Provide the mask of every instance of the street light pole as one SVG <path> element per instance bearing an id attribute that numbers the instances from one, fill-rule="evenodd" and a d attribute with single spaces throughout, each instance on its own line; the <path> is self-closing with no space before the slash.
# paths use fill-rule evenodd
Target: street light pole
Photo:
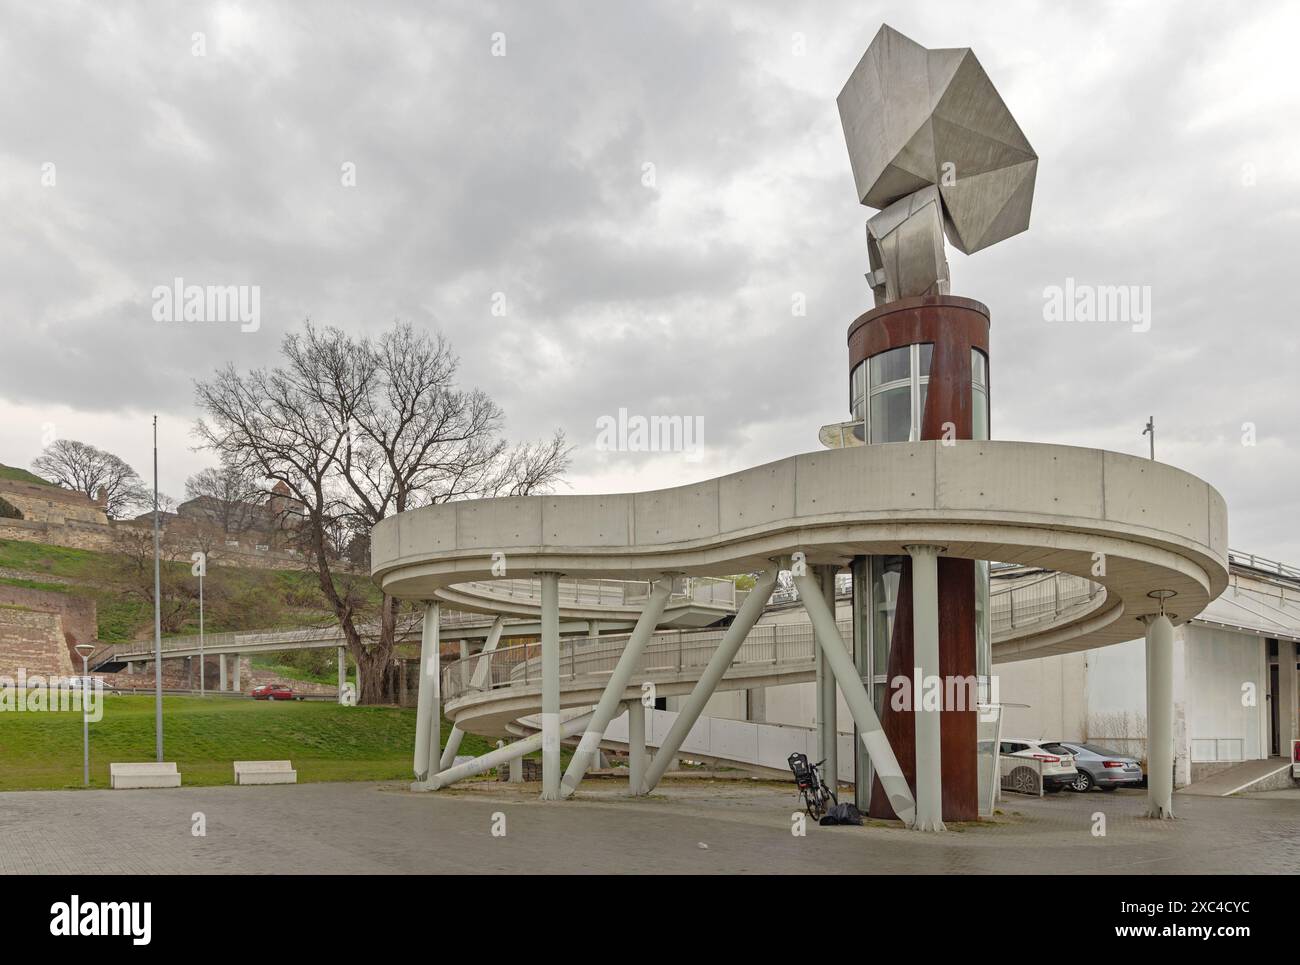
<path id="1" fill-rule="evenodd" d="M 205 696 L 204 649 L 204 595 L 203 584 L 206 562 L 205 558 L 204 566 L 199 575 L 199 624 L 200 674 L 200 686 L 201 696 Z"/>
<path id="2" fill-rule="evenodd" d="M 88 720 L 87 703 L 88 689 L 90 685 L 90 680 L 88 670 L 88 658 L 95 648 L 92 644 L 76 644 L 74 648 L 81 658 L 83 666 L 83 674 L 81 686 L 81 694 L 83 725 L 83 786 L 88 787 L 89 783 Z"/>
<path id="3" fill-rule="evenodd" d="M 1155 461 L 1154 445 L 1155 435 L 1154 420 L 1154 416 L 1149 416 L 1148 422 L 1143 431 L 1143 435 L 1150 435 L 1150 459 Z"/>
<path id="4" fill-rule="evenodd" d="M 198 577 L 199 601 L 199 646 L 200 668 L 200 688 L 201 696 L 205 696 L 204 631 L 204 579 L 206 572 L 206 551 L 196 551 L 190 555 L 193 562 L 192 573 Z"/>
<path id="5" fill-rule="evenodd" d="M 154 478 L 154 507 L 153 518 L 154 568 L 155 690 L 155 716 L 156 760 L 161 763 L 164 755 L 163 742 L 162 699 L 162 671 L 160 577 L 159 504 L 158 485 L 157 415 L 153 418 L 154 439 L 153 456 Z"/>

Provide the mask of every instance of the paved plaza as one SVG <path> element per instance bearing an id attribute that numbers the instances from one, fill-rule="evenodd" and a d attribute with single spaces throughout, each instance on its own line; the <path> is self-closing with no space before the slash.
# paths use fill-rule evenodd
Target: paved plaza
<path id="1" fill-rule="evenodd" d="M 1146 792 L 1064 794 L 1038 799 L 1009 795 L 995 820 L 933 836 L 877 824 L 856 828 L 808 827 L 806 837 L 792 836 L 790 816 L 796 802 L 788 787 L 755 781 L 668 780 L 653 797 L 633 801 L 622 796 L 625 781 L 587 781 L 579 798 L 567 802 L 541 803 L 536 785 L 477 784 L 422 795 L 395 784 L 335 783 L 256 787 L 216 786 L 169 790 L 12 792 L 0 795 L 0 873 L 533 873 L 901 873 L 1294 873 L 1300 870 L 1300 801 L 1291 795 L 1250 798 L 1174 797 L 1179 820 L 1161 823 L 1142 818 Z M 1093 836 L 1096 813 L 1105 814 L 1106 835 Z M 206 836 L 192 835 L 198 811 L 206 819 Z"/>

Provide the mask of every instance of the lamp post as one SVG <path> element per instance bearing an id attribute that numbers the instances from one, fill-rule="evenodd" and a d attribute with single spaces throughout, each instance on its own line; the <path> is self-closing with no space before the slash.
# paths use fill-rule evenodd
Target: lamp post
<path id="1" fill-rule="evenodd" d="M 83 786 L 88 787 L 89 783 L 88 722 L 87 703 L 87 691 L 90 685 L 90 680 L 88 672 L 88 658 L 95 648 L 91 643 L 76 644 L 74 648 L 81 658 L 83 666 L 83 674 L 81 688 L 81 694 L 83 725 Z"/>
<path id="2" fill-rule="evenodd" d="M 162 697 L 162 676 L 160 560 L 157 430 L 157 415 L 153 420 L 154 447 L 153 452 L 154 484 L 153 505 L 154 583 L 154 630 L 155 682 L 155 726 L 156 760 L 162 763 L 164 754 L 163 741 Z"/>
<path id="3" fill-rule="evenodd" d="M 1154 417 L 1150 416 L 1142 434 L 1150 436 L 1150 459 L 1155 460 L 1154 448 L 1155 436 Z"/>
<path id="4" fill-rule="evenodd" d="M 201 696 L 205 696 L 204 630 L 204 594 L 203 583 L 206 570 L 206 552 L 198 551 L 191 554 L 192 564 L 192 574 L 198 576 L 199 604 L 199 643 L 200 673 L 200 688 Z"/>

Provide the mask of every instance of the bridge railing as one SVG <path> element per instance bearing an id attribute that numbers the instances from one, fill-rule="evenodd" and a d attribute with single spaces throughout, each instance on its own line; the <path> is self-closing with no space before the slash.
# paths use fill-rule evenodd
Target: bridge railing
<path id="1" fill-rule="evenodd" d="M 636 607 L 648 599 L 650 582 L 594 578 L 589 579 L 561 578 L 558 587 L 558 598 L 561 605 L 584 606 Z M 675 577 L 669 604 L 688 602 L 734 608 L 736 601 L 735 581 L 725 577 Z M 458 584 L 488 598 L 503 598 L 540 604 L 540 580 L 536 578 L 504 578 L 492 580 L 479 580 Z"/>
<path id="2" fill-rule="evenodd" d="M 443 670 L 443 698 L 450 699 L 504 687 L 541 684 L 541 648 L 538 642 L 497 649 L 493 653 L 455 662 Z M 724 637 L 725 630 L 664 630 L 652 636 L 642 653 L 633 678 L 636 682 L 674 676 L 686 671 L 703 669 Z M 752 629 L 733 661 L 731 675 L 755 668 L 811 665 L 816 648 L 811 624 L 763 624 Z M 613 671 L 624 650 L 628 634 L 605 637 L 566 638 L 560 641 L 559 667 L 562 680 L 590 679 L 599 687 Z M 472 681 L 480 661 L 488 662 L 478 687 Z M 849 621 L 840 621 L 840 629 L 847 639 L 852 630 Z"/>
<path id="3" fill-rule="evenodd" d="M 1067 611 L 1094 600 L 1102 590 L 1100 584 L 1072 574 L 1051 572 L 1041 576 L 994 590 L 990 596 L 990 623 L 992 633 L 1022 628 L 1040 622 L 1053 620 Z"/>
<path id="4" fill-rule="evenodd" d="M 990 622 L 994 633 L 1052 621 L 1070 609 L 1092 602 L 1103 588 L 1089 580 L 1068 574 L 1049 573 L 998 589 L 990 596 Z M 442 695 L 452 700 L 471 692 L 540 684 L 541 664 L 540 642 L 501 648 L 490 654 L 457 661 L 443 669 Z M 704 667 L 723 637 L 725 629 L 658 631 L 645 646 L 633 680 L 645 680 Z M 730 672 L 743 674 L 745 667 L 808 664 L 814 660 L 815 642 L 810 623 L 773 624 L 756 625 L 742 644 Z M 561 678 L 570 682 L 580 678 L 607 679 L 624 650 L 628 634 L 610 636 L 561 638 L 559 661 Z M 852 639 L 852 622 L 845 620 L 838 623 L 843 638 Z M 488 664 L 477 687 L 472 681 L 481 660 Z"/>

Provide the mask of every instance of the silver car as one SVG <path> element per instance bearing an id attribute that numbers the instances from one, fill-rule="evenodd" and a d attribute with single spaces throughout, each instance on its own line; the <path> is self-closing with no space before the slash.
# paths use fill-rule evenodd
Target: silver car
<path id="1" fill-rule="evenodd" d="M 1139 761 L 1135 758 L 1095 744 L 1066 741 L 1051 741 L 1043 743 L 1043 747 L 1056 753 L 1074 754 L 1077 775 L 1069 785 L 1070 789 L 1079 792 L 1085 792 L 1097 787 L 1104 791 L 1112 791 L 1121 786 L 1138 787 L 1145 778 Z"/>

